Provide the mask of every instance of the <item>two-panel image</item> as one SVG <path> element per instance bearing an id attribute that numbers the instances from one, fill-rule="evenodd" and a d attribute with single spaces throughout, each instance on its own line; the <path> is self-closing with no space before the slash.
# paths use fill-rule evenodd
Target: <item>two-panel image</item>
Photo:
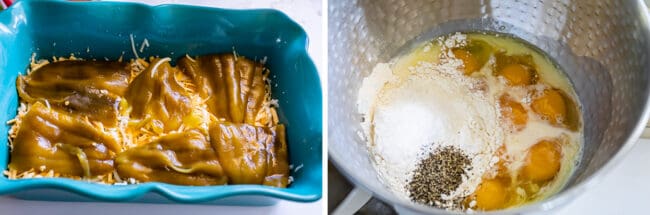
<path id="1" fill-rule="evenodd" d="M 647 2 L 639 0 L 620 1 L 610 0 L 279 0 L 259 1 L 155 0 L 121 1 L 2 0 L 0 15 L 0 88 L 4 93 L 0 100 L 0 139 L 6 141 L 0 145 L 0 214 L 332 214 L 336 215 L 367 214 L 646 214 L 650 190 L 650 129 L 648 125 L 650 89 L 650 15 Z"/>

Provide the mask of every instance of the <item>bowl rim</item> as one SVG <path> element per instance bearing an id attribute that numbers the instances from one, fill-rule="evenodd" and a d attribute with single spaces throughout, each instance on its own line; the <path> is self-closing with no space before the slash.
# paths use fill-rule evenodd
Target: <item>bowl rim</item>
<path id="1" fill-rule="evenodd" d="M 13 180 L 5 177 L 0 178 L 0 195 L 6 195 L 28 190 L 47 189 L 56 189 L 66 191 L 96 200 L 104 201 L 123 202 L 133 201 L 149 193 L 156 193 L 172 201 L 180 203 L 196 203 L 212 201 L 230 197 L 251 195 L 256 196 L 262 196 L 298 202 L 313 202 L 319 200 L 322 196 L 322 163 L 320 163 L 321 171 L 318 175 L 321 180 L 306 183 L 317 192 L 304 192 L 290 187 L 282 188 L 260 185 L 227 185 L 205 186 L 190 186 L 176 185 L 158 182 L 150 182 L 137 184 L 119 185 L 109 185 L 65 178 L 40 178 L 18 179 Z M 284 21 L 292 30 L 296 30 L 298 34 L 293 40 L 304 40 L 304 46 L 297 51 L 304 60 L 307 67 L 313 68 L 312 72 L 316 73 L 317 89 L 322 98 L 322 87 L 320 83 L 320 76 L 312 58 L 308 53 L 309 38 L 304 29 L 297 22 L 281 11 L 269 8 L 253 9 L 233 9 L 177 4 L 148 5 L 143 3 L 133 2 L 104 2 L 100 1 L 80 2 L 71 2 L 63 0 L 50 1 L 44 0 L 25 0 L 16 2 L 8 8 L 0 12 L 0 14 L 13 14 L 17 8 L 28 8 L 32 4 L 42 3 L 68 5 L 137 7 L 143 9 L 152 11 L 161 10 L 168 10 L 172 8 L 182 8 L 186 10 L 201 10 L 216 14 L 231 13 L 235 12 L 247 16 L 257 16 L 264 15 L 276 17 Z M 314 143 L 322 148 L 323 144 L 321 137 L 321 143 Z"/>

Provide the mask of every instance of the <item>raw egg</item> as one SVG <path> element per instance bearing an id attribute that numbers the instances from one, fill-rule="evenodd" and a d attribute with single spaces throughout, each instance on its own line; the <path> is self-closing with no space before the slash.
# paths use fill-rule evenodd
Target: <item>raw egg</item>
<path id="1" fill-rule="evenodd" d="M 554 178 L 557 174 L 561 165 L 561 153 L 557 141 L 549 140 L 542 140 L 531 147 L 527 155 L 524 166 L 521 169 L 521 176 L 526 179 L 536 182 L 545 182 Z"/>
<path id="2" fill-rule="evenodd" d="M 455 58 L 459 59 L 463 61 L 463 71 L 465 75 L 470 75 L 474 72 L 480 69 L 479 63 L 478 62 L 475 56 L 472 55 L 469 51 L 462 49 L 453 49 L 452 51 L 455 57 Z"/>
<path id="3" fill-rule="evenodd" d="M 484 210 L 492 210 L 502 208 L 505 206 L 507 199 L 507 195 L 508 193 L 506 187 L 503 182 L 497 179 L 484 179 L 475 192 L 476 208 Z"/>
<path id="4" fill-rule="evenodd" d="M 506 82 L 509 86 L 524 86 L 528 85 L 533 84 L 535 75 L 533 71 L 528 66 L 521 64 L 517 63 L 513 63 L 505 66 L 497 73 L 504 78 L 505 78 Z"/>
<path id="5" fill-rule="evenodd" d="M 547 89 L 542 92 L 542 95 L 536 98 L 532 102 L 531 107 L 533 111 L 539 115 L 545 120 L 549 121 L 552 125 L 561 125 L 565 120 L 567 113 L 567 109 L 565 100 L 560 91 L 556 89 Z"/>
<path id="6" fill-rule="evenodd" d="M 517 130 L 521 130 L 525 127 L 528 120 L 528 116 L 527 112 L 521 104 L 513 100 L 507 95 L 502 95 L 499 100 L 500 107 L 501 113 Z"/>

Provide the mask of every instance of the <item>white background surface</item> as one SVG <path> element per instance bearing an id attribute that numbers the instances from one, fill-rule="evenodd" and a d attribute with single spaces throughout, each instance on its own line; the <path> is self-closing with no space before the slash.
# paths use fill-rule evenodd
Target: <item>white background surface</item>
<path id="1" fill-rule="evenodd" d="M 558 211 L 557 215 L 576 215 L 580 214 L 599 215 L 625 215 L 648 214 L 648 206 L 650 206 L 650 139 L 641 139 L 636 144 L 620 163 L 602 177 L 600 183 L 597 183 L 593 188 L 577 198 L 565 208 Z"/>
<path id="2" fill-rule="evenodd" d="M 0 197 L 0 215 L 11 214 L 60 215 L 117 215 L 140 214 L 170 215 L 235 214 L 280 214 L 284 215 L 301 214 L 322 214 L 324 199 L 311 203 L 299 203 L 287 201 L 280 201 L 277 205 L 265 207 L 245 207 L 202 205 L 160 204 L 114 203 L 57 202 L 27 201 L 6 197 Z M 322 54 L 322 39 L 326 37 L 322 35 L 321 21 L 322 13 L 322 2 L 318 0 L 226 0 L 219 1 L 195 0 L 144 0 L 139 2 L 153 5 L 169 3 L 176 4 L 190 4 L 194 5 L 241 9 L 250 8 L 272 8 L 277 9 L 285 13 L 295 21 L 299 23 L 307 33 L 310 40 L 308 51 L 319 71 L 321 77 L 325 76 L 323 67 Z M 324 86 L 324 78 L 321 78 L 321 86 Z"/>

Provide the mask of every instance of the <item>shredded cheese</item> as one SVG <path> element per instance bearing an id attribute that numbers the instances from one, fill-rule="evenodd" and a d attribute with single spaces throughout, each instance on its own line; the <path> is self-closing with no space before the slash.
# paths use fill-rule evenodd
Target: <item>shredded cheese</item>
<path id="1" fill-rule="evenodd" d="M 145 38 L 142 43 L 140 47 L 139 52 L 141 52 L 142 53 L 145 47 L 149 47 L 149 43 L 147 38 Z"/>
<path id="2" fill-rule="evenodd" d="M 137 51 L 136 50 L 136 46 L 134 41 L 134 37 L 133 34 L 129 34 L 131 45 L 132 50 L 135 57 L 136 58 L 141 58 L 138 55 Z"/>
<path id="3" fill-rule="evenodd" d="M 119 109 L 118 122 L 116 127 L 106 127 L 103 123 L 90 120 L 86 115 L 81 120 L 120 142 L 123 151 L 152 141 L 163 135 L 181 132 L 191 128 L 184 125 L 173 131 L 163 132 L 160 126 L 150 118 L 139 120 L 130 119 L 131 107 L 125 99 L 119 99 Z M 32 178 L 43 177 L 66 177 L 79 180 L 84 180 L 96 183 L 112 184 L 116 185 L 135 184 L 140 182 L 132 178 L 124 179 L 115 171 L 108 174 L 90 177 L 86 155 L 82 152 L 75 154 L 84 168 L 84 177 L 62 175 L 44 166 L 26 171 L 20 172 L 14 169 L 9 169 L 2 172 L 10 179 Z M 207 102 L 209 98 L 203 99 L 197 93 L 197 88 L 190 77 L 182 72 L 177 72 L 173 75 L 181 87 L 189 93 L 193 109 L 188 117 L 195 117 L 201 121 L 199 128 L 207 135 L 209 128 L 209 122 L 219 122 L 226 120 L 220 119 L 208 111 Z M 278 124 L 279 118 L 275 109 L 278 105 L 278 101 L 270 97 L 271 92 L 268 78 L 269 70 L 265 69 L 263 73 L 263 79 L 266 84 L 264 101 L 260 110 L 256 115 L 254 125 L 271 127 Z M 137 54 L 132 33 L 130 37 L 132 50 L 136 58 L 131 60 L 127 67 L 130 71 L 127 82 L 132 82 L 135 77 L 154 63 L 153 67 L 158 67 L 161 63 L 171 61 L 171 58 L 158 58 L 142 59 Z M 10 149 L 13 149 L 13 141 L 20 127 L 21 120 L 29 109 L 29 104 L 21 101 L 16 117 L 6 122 L 10 127 L 8 136 Z M 51 62 L 71 60 L 83 60 L 72 55 L 68 57 L 52 57 L 50 61 L 43 59 L 37 61 L 34 53 L 30 59 L 30 66 L 27 71 L 32 72 Z M 145 38 L 140 48 L 142 50 L 150 45 Z M 53 108 L 47 100 L 42 100 L 49 110 Z M 107 90 L 101 90 L 97 93 L 109 94 Z M 122 62 L 124 53 L 119 57 L 118 62 Z M 197 61 L 186 54 L 190 61 Z M 64 105 L 69 106 L 70 102 L 65 100 Z M 233 47 L 233 53 L 237 56 Z M 103 58 L 108 61 L 108 58 Z"/>

